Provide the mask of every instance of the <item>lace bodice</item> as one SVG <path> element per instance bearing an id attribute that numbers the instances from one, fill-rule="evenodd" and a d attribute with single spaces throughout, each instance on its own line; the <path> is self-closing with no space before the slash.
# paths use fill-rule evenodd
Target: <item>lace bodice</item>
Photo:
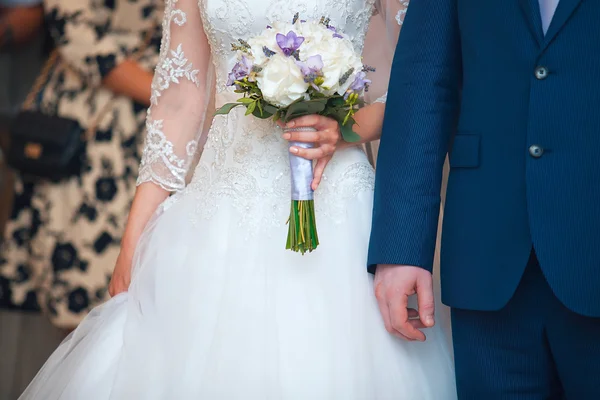
<path id="1" fill-rule="evenodd" d="M 238 38 L 247 39 L 261 32 L 266 26 L 278 21 L 291 20 L 297 11 L 305 19 L 318 19 L 325 15 L 331 19 L 331 23 L 351 38 L 357 50 L 362 50 L 370 21 L 382 0 L 197 0 L 167 0 L 163 25 L 164 33 L 161 56 L 152 87 L 152 104 L 148 113 L 146 142 L 138 183 L 152 182 L 170 191 L 180 192 L 164 205 L 168 206 L 182 196 L 192 193 L 197 197 L 198 216 L 210 216 L 218 206 L 221 198 L 228 198 L 247 216 L 258 216 L 255 226 L 285 222 L 284 214 L 288 211 L 290 190 L 287 143 L 281 139 L 281 132 L 272 121 L 265 121 L 243 116 L 243 110 L 235 110 L 227 116 L 212 117 L 212 112 L 206 113 L 210 103 L 221 104 L 233 101 L 240 97 L 224 84 L 236 57 L 230 47 Z M 332 216 L 336 213 L 333 209 L 325 210 L 325 201 L 318 202 L 328 192 L 335 191 L 337 196 L 351 196 L 360 190 L 371 189 L 373 185 L 373 172 L 363 153 L 357 147 L 336 155 L 327 170 L 320 192 L 316 197 L 317 209 Z M 206 143 L 190 184 L 186 188 L 186 179 L 199 145 L 205 139 Z M 398 31 L 405 3 L 398 0 L 388 0 L 395 4 L 394 13 L 388 13 Z M 211 126 L 205 138 L 202 134 L 204 126 Z M 247 227 L 253 225 L 247 220 L 242 220 Z"/>

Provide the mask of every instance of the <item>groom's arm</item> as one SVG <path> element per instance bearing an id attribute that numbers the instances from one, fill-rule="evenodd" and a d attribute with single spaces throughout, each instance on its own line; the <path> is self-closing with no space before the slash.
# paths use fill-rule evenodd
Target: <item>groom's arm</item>
<path id="1" fill-rule="evenodd" d="M 412 0 L 406 15 L 395 53 L 378 158 L 372 230 L 368 261 L 369 269 L 373 273 L 377 264 L 410 265 L 432 271 L 441 199 L 440 194 L 443 165 L 449 141 L 456 127 L 459 108 L 459 96 L 462 74 L 460 40 L 456 0 Z"/>

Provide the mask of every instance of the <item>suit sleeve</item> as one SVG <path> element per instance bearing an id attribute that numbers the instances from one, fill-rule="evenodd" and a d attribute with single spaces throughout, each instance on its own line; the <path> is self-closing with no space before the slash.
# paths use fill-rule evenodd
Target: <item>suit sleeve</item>
<path id="1" fill-rule="evenodd" d="M 386 112 L 378 158 L 372 228 L 368 259 L 369 271 L 374 272 L 377 264 L 413 265 L 432 271 L 441 201 L 440 197 L 443 166 L 450 138 L 456 129 L 459 107 L 459 95 L 462 77 L 461 52 L 456 0 L 412 0 L 409 6 L 395 52 L 386 106 Z"/>

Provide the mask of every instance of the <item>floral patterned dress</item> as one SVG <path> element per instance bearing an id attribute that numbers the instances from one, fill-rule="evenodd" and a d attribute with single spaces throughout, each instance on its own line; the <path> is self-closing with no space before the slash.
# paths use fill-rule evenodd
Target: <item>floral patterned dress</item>
<path id="1" fill-rule="evenodd" d="M 104 113 L 87 148 L 87 164 L 81 176 L 57 183 L 33 183 L 17 178 L 12 215 L 5 232 L 0 254 L 0 306 L 15 309 L 44 310 L 58 327 L 70 328 L 75 327 L 91 308 L 107 299 L 107 285 L 118 254 L 120 241 L 135 188 L 146 108 L 126 97 L 113 95 L 109 90 L 99 87 L 101 79 L 121 62 L 135 53 L 141 53 L 138 63 L 151 72 L 158 61 L 163 3 L 159 0 L 46 0 L 45 5 L 51 32 L 63 58 L 71 68 L 52 73 L 41 97 L 39 106 L 50 113 L 78 120 L 85 130 L 109 101 L 111 105 L 108 112 Z M 154 38 L 147 47 L 149 33 Z"/>

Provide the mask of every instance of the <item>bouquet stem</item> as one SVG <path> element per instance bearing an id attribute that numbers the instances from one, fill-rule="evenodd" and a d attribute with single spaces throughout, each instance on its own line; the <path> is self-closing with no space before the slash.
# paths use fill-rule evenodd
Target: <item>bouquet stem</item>
<path id="1" fill-rule="evenodd" d="M 289 228 L 286 249 L 298 252 L 304 255 L 307 252 L 312 252 L 319 245 L 314 208 L 314 200 L 292 200 L 291 204 L 290 217 L 288 222 Z"/>
<path id="2" fill-rule="evenodd" d="M 290 157 L 292 196 L 290 215 L 288 221 L 288 233 L 286 249 L 303 254 L 314 251 L 319 244 L 316 223 L 312 185 L 313 175 L 312 162 L 294 155 L 290 153 Z M 295 142 L 291 142 L 290 146 L 309 148 L 310 144 Z M 313 128 L 299 128 L 303 130 L 313 130 Z"/>

